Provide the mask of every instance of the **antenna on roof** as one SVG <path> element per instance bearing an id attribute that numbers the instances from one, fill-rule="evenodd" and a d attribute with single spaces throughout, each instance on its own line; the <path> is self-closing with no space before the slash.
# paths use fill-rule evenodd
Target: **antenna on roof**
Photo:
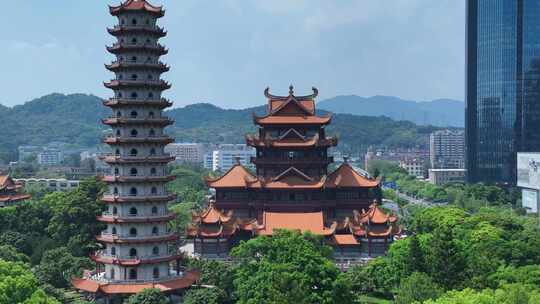
<path id="1" fill-rule="evenodd" d="M 292 84 L 289 86 L 289 94 L 291 97 L 294 93 L 294 88 Z"/>
<path id="2" fill-rule="evenodd" d="M 344 155 L 343 158 L 343 162 L 347 164 L 348 164 L 349 160 L 349 156 L 348 155 Z"/>

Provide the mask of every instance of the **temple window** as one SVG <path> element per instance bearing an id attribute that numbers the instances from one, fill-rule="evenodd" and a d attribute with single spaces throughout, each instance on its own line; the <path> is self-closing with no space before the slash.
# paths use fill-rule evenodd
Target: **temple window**
<path id="1" fill-rule="evenodd" d="M 151 92 L 148 93 L 148 98 L 150 99 L 154 97 L 154 94 Z"/>
<path id="2" fill-rule="evenodd" d="M 149 25 L 150 24 L 150 20 L 148 19 L 146 19 L 146 24 Z"/>
<path id="3" fill-rule="evenodd" d="M 116 247 L 111 247 L 111 251 L 110 252 L 112 256 L 115 256 L 116 254 Z"/>
<path id="4" fill-rule="evenodd" d="M 153 195 L 157 195 L 157 188 L 156 187 L 152 187 L 151 190 L 151 194 Z"/>
<path id="5" fill-rule="evenodd" d="M 137 74 L 132 74 L 131 77 L 132 80 L 137 80 L 138 77 Z"/>
<path id="6" fill-rule="evenodd" d="M 155 148 L 152 148 L 150 151 L 150 155 L 152 156 L 156 155 L 156 151 Z"/>
<path id="7" fill-rule="evenodd" d="M 117 215 L 118 212 L 117 207 L 113 207 L 113 212 L 112 210 L 113 215 Z"/>
<path id="8" fill-rule="evenodd" d="M 136 280 L 137 278 L 137 270 L 135 269 L 130 269 L 129 272 L 129 279 L 132 280 Z"/>
<path id="9" fill-rule="evenodd" d="M 125 24 L 125 19 L 121 19 L 120 24 L 123 24 L 121 25 Z"/>
<path id="10" fill-rule="evenodd" d="M 137 19 L 133 18 L 131 22 L 133 26 L 134 25 L 137 25 Z"/>
<path id="11" fill-rule="evenodd" d="M 147 78 L 150 80 L 154 79 L 152 78 L 154 77 L 150 74 L 148 74 Z"/>
<path id="12" fill-rule="evenodd" d="M 133 237 L 136 236 L 137 236 L 137 229 L 133 227 L 132 227 L 129 232 L 129 235 Z"/>
<path id="13" fill-rule="evenodd" d="M 114 195 L 118 195 L 119 191 L 118 193 L 118 188 L 116 187 L 114 187 L 113 192 Z"/>
<path id="14" fill-rule="evenodd" d="M 131 98 L 133 99 L 137 99 L 138 98 L 138 94 L 136 92 L 132 92 L 131 94 Z"/>
<path id="15" fill-rule="evenodd" d="M 137 43 L 137 39 L 135 38 L 134 37 L 131 41 L 132 44 L 136 44 Z"/>
<path id="16" fill-rule="evenodd" d="M 112 227 L 111 233 L 114 235 L 118 234 L 117 233 L 117 231 L 116 227 Z"/>
<path id="17" fill-rule="evenodd" d="M 119 175 L 119 168 L 114 168 L 114 173 L 115 175 Z"/>
<path id="18" fill-rule="evenodd" d="M 154 118 L 154 112 L 150 111 L 152 112 L 149 112 L 148 117 L 150 118 Z"/>
<path id="19" fill-rule="evenodd" d="M 153 270 L 153 278 L 155 279 L 159 278 L 159 268 L 155 267 Z"/>
<path id="20" fill-rule="evenodd" d="M 150 173 L 153 177 L 154 176 L 158 173 L 157 172 L 156 168 L 151 168 Z"/>
<path id="21" fill-rule="evenodd" d="M 136 62 L 137 61 L 137 57 L 136 56 L 132 56 L 131 60 L 132 62 Z"/>
<path id="22" fill-rule="evenodd" d="M 154 137 L 156 135 L 154 130 L 152 128 L 149 132 L 149 136 L 152 137 Z"/>
<path id="23" fill-rule="evenodd" d="M 118 98 L 122 98 L 122 96 L 123 96 L 121 92 L 118 92 L 117 95 Z"/>
<path id="24" fill-rule="evenodd" d="M 136 118 L 138 115 L 138 113 L 136 111 L 132 111 L 130 114 L 130 115 L 132 118 Z"/>
<path id="25" fill-rule="evenodd" d="M 295 193 L 290 193 L 289 196 L 289 200 L 291 201 L 295 201 L 296 199 L 296 197 Z"/>
<path id="26" fill-rule="evenodd" d="M 120 130 L 116 130 L 116 136 L 121 136 L 121 131 Z"/>
<path id="27" fill-rule="evenodd" d="M 116 116 L 119 117 L 123 116 L 122 115 L 121 111 L 117 111 L 117 112 Z"/>
<path id="28" fill-rule="evenodd" d="M 120 150 L 118 149 L 115 150 L 115 155 L 118 156 L 120 155 Z"/>

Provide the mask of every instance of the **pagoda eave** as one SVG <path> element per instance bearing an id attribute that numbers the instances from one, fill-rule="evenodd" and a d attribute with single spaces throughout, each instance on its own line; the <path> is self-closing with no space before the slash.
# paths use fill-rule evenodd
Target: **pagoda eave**
<path id="1" fill-rule="evenodd" d="M 164 47 L 160 45 L 156 47 L 155 46 L 147 45 L 114 45 L 112 46 L 108 46 L 106 47 L 107 51 L 113 54 L 118 55 L 126 52 L 133 51 L 139 51 L 144 52 L 153 53 L 160 56 L 168 54 L 168 50 Z"/>
<path id="2" fill-rule="evenodd" d="M 175 156 L 153 157 L 132 157 L 112 156 L 107 156 L 99 158 L 108 164 L 120 164 L 127 163 L 135 164 L 154 163 L 168 163 L 175 160 Z"/>
<path id="3" fill-rule="evenodd" d="M 174 120 L 167 118 L 145 118 L 141 119 L 131 118 L 118 118 L 112 117 L 110 118 L 102 119 L 102 123 L 106 125 L 112 126 L 127 125 L 139 125 L 160 126 L 165 127 L 174 124 Z"/>
<path id="4" fill-rule="evenodd" d="M 97 220 L 104 223 L 146 223 L 163 222 L 175 219 L 177 214 L 173 213 L 168 213 L 170 214 L 159 216 L 149 216 L 145 217 L 137 216 L 123 216 L 125 217 L 110 215 L 102 215 L 97 217 Z"/>
<path id="5" fill-rule="evenodd" d="M 106 137 L 103 142 L 110 145 L 127 144 L 140 143 L 144 144 L 145 143 L 147 144 L 154 143 L 169 144 L 174 142 L 174 139 L 169 137 L 152 137 L 140 138 L 132 137 L 134 138 L 126 137 Z"/>
<path id="6" fill-rule="evenodd" d="M 168 72 L 170 69 L 170 67 L 162 63 L 143 63 L 127 62 L 129 63 L 121 62 L 123 63 L 119 63 L 105 64 L 105 68 L 110 71 L 113 72 L 118 72 L 123 70 L 140 69 L 155 70 L 162 73 Z"/>
<path id="7" fill-rule="evenodd" d="M 115 108 L 125 107 L 138 106 L 154 106 L 160 109 L 164 109 L 172 106 L 172 102 L 168 101 L 167 99 L 153 100 L 147 100 L 125 99 L 118 99 L 115 98 L 103 101 L 103 104 L 108 107 Z"/>
<path id="8" fill-rule="evenodd" d="M 138 244 L 149 243 L 170 242 L 177 241 L 178 237 L 175 233 L 167 235 L 161 236 L 131 237 L 133 238 L 127 237 L 123 238 L 118 236 L 110 235 L 100 235 L 96 236 L 96 240 L 103 243 L 126 244 Z"/>
<path id="9" fill-rule="evenodd" d="M 116 26 L 112 28 L 107 28 L 108 33 L 112 35 L 113 36 L 119 36 L 124 34 L 141 33 L 149 34 L 159 38 L 166 37 L 167 33 L 164 29 L 156 26 L 157 27 L 139 26 L 128 26 L 124 25 L 122 26 Z"/>
<path id="10" fill-rule="evenodd" d="M 171 175 L 169 176 L 143 176 L 139 177 L 135 176 L 108 176 L 108 175 L 100 178 L 102 182 L 111 183 L 140 183 L 145 182 L 143 183 L 150 182 L 169 182 L 175 180 L 176 176 Z"/>
<path id="11" fill-rule="evenodd" d="M 164 81 L 157 81 L 135 80 L 114 80 L 109 82 L 104 82 L 104 86 L 110 89 L 133 88 L 155 88 L 163 90 L 171 89 L 171 84 Z"/>
<path id="12" fill-rule="evenodd" d="M 114 204 L 131 203 L 146 203 L 165 202 L 169 202 L 174 200 L 178 197 L 174 194 L 168 194 L 170 195 L 158 196 L 157 195 L 151 196 L 123 196 L 105 195 L 101 197 L 101 202 L 106 203 Z"/>

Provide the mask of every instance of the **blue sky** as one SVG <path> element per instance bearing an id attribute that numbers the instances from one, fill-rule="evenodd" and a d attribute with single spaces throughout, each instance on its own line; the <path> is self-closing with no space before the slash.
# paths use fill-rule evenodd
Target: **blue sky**
<path id="1" fill-rule="evenodd" d="M 319 87 L 321 99 L 342 95 L 392 95 L 413 100 L 430 100 L 438 98 L 464 99 L 464 23 L 465 13 L 464 0 L 338 0 L 153 0 L 153 4 L 164 5 L 168 13 L 160 22 L 170 34 L 162 41 L 171 51 L 163 58 L 173 69 L 163 77 L 172 82 L 174 87 L 166 94 L 179 106 L 200 102 L 210 102 L 229 109 L 264 104 L 263 89 L 269 85 L 273 94 L 286 94 L 288 85 L 293 82 L 298 94 L 309 94 L 311 85 Z M 0 46 L 0 58 L 2 91 L 0 103 L 12 106 L 52 92 L 69 93 L 91 93 L 103 97 L 111 95 L 101 84 L 113 76 L 102 65 L 113 58 L 103 48 L 114 40 L 104 29 L 117 21 L 108 14 L 107 4 L 118 4 L 120 1 L 86 0 L 23 0 L 2 2 Z"/>

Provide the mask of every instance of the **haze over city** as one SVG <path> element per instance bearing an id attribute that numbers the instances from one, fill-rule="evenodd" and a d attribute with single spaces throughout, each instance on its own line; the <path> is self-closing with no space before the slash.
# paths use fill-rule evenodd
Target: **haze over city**
<path id="1" fill-rule="evenodd" d="M 321 90 L 320 100 L 338 95 L 390 95 L 412 100 L 430 100 L 440 98 L 464 99 L 464 1 L 445 0 L 355 1 L 179 1 L 165 0 L 161 2 L 167 10 L 167 17 L 159 22 L 169 31 L 163 42 L 171 50 L 164 60 L 173 67 L 164 77 L 175 85 L 167 94 L 177 107 L 198 102 L 210 102 L 226 108 L 241 108 L 263 104 L 262 91 L 268 85 L 277 93 L 285 94 L 287 86 L 292 83 L 301 91 L 309 91 L 313 84 Z M 105 45 L 114 42 L 103 27 L 114 25 L 106 10 L 108 1 L 80 1 L 60 0 L 50 1 L 29 0 L 25 1 L 4 1 L 3 12 L 24 11 L 25 17 L 10 13 L 0 18 L 0 26 L 5 29 L 1 38 L 0 65 L 10 73 L 2 73 L 0 79 L 6 89 L 0 99 L 0 104 L 12 106 L 52 92 L 67 93 L 91 93 L 104 98 L 110 95 L 101 83 L 113 76 L 102 67 L 113 58 L 104 51 Z"/>

